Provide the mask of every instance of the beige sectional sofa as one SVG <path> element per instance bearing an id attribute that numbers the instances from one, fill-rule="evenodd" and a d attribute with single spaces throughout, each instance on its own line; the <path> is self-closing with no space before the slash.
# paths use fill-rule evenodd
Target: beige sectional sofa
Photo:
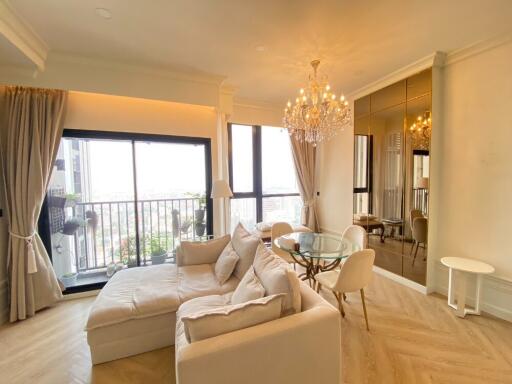
<path id="1" fill-rule="evenodd" d="M 215 276 L 215 262 L 224 248 L 230 241 L 230 235 L 204 243 L 183 245 L 177 252 L 177 265 L 167 264 L 123 270 L 114 275 L 102 290 L 92 306 L 86 328 L 93 365 L 175 344 L 177 384 L 206 383 L 315 383 L 336 384 L 340 382 L 341 353 L 340 348 L 340 313 L 303 282 L 298 285 L 300 292 L 300 312 L 284 316 L 274 320 L 197 341 L 190 342 L 186 337 L 182 318 L 191 311 L 206 311 L 229 304 L 231 297 L 246 269 L 251 266 L 252 260 L 239 261 L 233 274 L 223 285 L 219 284 Z"/>

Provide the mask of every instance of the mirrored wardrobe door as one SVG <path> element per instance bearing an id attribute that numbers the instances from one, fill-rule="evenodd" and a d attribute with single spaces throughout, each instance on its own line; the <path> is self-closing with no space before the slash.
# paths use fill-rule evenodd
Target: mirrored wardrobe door
<path id="1" fill-rule="evenodd" d="M 425 284 L 426 268 L 428 225 L 428 204 L 431 124 L 431 95 L 428 93 L 407 101 L 406 107 L 407 111 L 405 159 L 406 163 L 405 210 L 407 214 L 404 228 L 405 240 L 406 238 L 403 267 L 403 276 L 421 284 Z"/>
<path id="2" fill-rule="evenodd" d="M 375 265 L 397 274 L 402 275 L 402 257 L 404 245 L 403 227 L 404 223 L 403 197 L 404 191 L 404 151 L 405 143 L 404 136 L 405 102 L 371 114 L 370 131 L 370 136 L 373 144 L 372 149 L 372 161 L 370 165 L 372 178 L 371 217 L 376 225 L 380 224 L 381 228 L 370 228 L 369 246 L 376 251 Z"/>
<path id="3" fill-rule="evenodd" d="M 375 265 L 425 285 L 428 227 L 428 203 L 431 119 L 431 70 L 428 69 L 355 101 L 354 107 L 355 123 L 354 150 L 354 223 L 362 226 L 367 230 L 369 246 L 376 251 Z"/>

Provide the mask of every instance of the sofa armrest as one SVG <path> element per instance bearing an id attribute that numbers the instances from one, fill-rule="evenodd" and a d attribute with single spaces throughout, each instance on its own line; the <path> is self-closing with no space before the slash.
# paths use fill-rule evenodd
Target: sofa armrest
<path id="1" fill-rule="evenodd" d="M 320 305 L 300 313 L 255 326 L 186 345 L 176 348 L 176 368 L 177 384 L 207 383 L 212 384 L 236 383 L 253 384 L 292 383 L 296 384 L 307 383 L 338 384 L 341 380 L 341 347 L 340 314 L 334 307 L 327 305 Z"/>
<path id="2" fill-rule="evenodd" d="M 231 239 L 231 235 L 226 235 L 221 237 L 201 242 L 199 241 L 182 241 L 176 250 L 176 262 L 178 266 L 205 264 L 210 264 L 215 263 L 220 255 Z"/>

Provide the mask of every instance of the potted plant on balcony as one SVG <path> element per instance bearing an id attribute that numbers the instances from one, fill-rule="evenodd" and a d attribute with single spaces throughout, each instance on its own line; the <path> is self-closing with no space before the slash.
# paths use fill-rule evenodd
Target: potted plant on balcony
<path id="1" fill-rule="evenodd" d="M 151 239 L 150 244 L 150 252 L 152 265 L 160 264 L 164 263 L 167 257 L 167 250 L 161 246 L 160 238 L 156 237 L 155 237 Z"/>
<path id="2" fill-rule="evenodd" d="M 204 235 L 206 227 L 205 218 L 206 202 L 206 198 L 205 194 L 193 193 L 189 193 L 190 196 L 195 199 L 198 199 L 199 203 L 199 208 L 194 211 L 194 226 L 196 235 L 200 237 Z"/>
<path id="3" fill-rule="evenodd" d="M 77 275 L 77 273 L 73 272 L 69 273 L 67 273 L 61 276 L 61 279 L 60 279 L 62 283 L 66 288 L 76 285 Z"/>
<path id="4" fill-rule="evenodd" d="M 182 233 L 183 234 L 187 234 L 191 225 L 192 225 L 192 220 L 188 219 L 187 219 L 181 223 L 180 229 Z"/>
<path id="5" fill-rule="evenodd" d="M 195 230 L 196 235 L 200 237 L 203 236 L 204 236 L 206 228 L 206 222 L 205 224 L 204 220 L 199 220 L 197 218 L 194 224 Z"/>
<path id="6" fill-rule="evenodd" d="M 120 247 L 116 252 L 116 256 L 118 257 L 122 264 L 127 266 L 128 268 L 137 266 L 136 247 L 136 240 L 134 235 L 122 239 Z"/>

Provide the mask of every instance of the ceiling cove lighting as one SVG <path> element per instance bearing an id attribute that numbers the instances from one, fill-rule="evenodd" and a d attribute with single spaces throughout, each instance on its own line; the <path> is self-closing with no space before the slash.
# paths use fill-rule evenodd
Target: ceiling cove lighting
<path id="1" fill-rule="evenodd" d="M 327 76 L 319 76 L 317 72 L 320 61 L 315 60 L 310 63 L 313 69 L 313 74 L 310 74 L 308 83 L 306 87 L 300 89 L 299 96 L 295 99 L 295 103 L 288 101 L 287 105 L 284 111 L 283 125 L 288 130 L 289 134 L 301 142 L 305 141 L 315 146 L 322 141 L 326 141 L 351 124 L 351 112 L 348 102 L 342 94 L 338 99 L 336 94 L 332 92 L 327 80 Z"/>

